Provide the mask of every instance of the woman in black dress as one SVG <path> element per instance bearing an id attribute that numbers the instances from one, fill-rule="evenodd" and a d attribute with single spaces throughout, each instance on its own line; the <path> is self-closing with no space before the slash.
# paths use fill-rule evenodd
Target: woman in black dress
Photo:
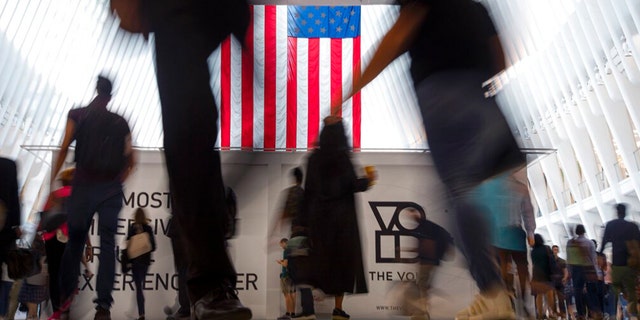
<path id="1" fill-rule="evenodd" d="M 312 153 L 308 160 L 307 175 L 303 208 L 308 222 L 315 269 L 314 273 L 317 286 L 326 294 L 335 296 L 335 308 L 333 312 L 333 319 L 348 319 L 349 315 L 342 310 L 342 301 L 345 293 L 368 293 L 363 264 L 354 193 L 367 190 L 374 177 L 358 177 L 350 160 L 346 134 L 341 119 L 337 117 L 324 118 L 324 127 L 320 133 L 319 148 Z"/>

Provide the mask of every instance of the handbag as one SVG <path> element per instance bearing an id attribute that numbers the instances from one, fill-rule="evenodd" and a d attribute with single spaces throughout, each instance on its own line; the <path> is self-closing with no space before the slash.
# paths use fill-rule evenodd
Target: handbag
<path id="1" fill-rule="evenodd" d="M 130 237 L 128 241 L 127 248 L 127 252 L 129 259 L 133 259 L 138 257 L 144 254 L 152 251 L 152 247 L 148 232 L 143 231 Z"/>
<path id="2" fill-rule="evenodd" d="M 21 242 L 21 246 L 16 245 L 8 250 L 7 255 L 7 272 L 10 279 L 17 280 L 32 276 L 40 273 L 42 269 L 41 260 L 42 255 L 40 250 L 29 245 L 24 246 L 24 242 Z"/>

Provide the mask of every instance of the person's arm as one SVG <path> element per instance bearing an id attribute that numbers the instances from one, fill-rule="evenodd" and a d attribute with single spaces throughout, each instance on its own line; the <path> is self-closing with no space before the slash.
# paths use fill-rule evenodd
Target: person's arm
<path id="1" fill-rule="evenodd" d="M 492 54 L 492 63 L 494 67 L 493 74 L 497 74 L 506 69 L 506 60 L 505 56 L 500 39 L 498 35 L 494 35 L 489 38 L 489 47 Z"/>
<path id="2" fill-rule="evenodd" d="M 51 180 L 49 181 L 54 181 L 62 166 L 64 161 L 66 158 L 70 144 L 74 139 L 76 127 L 75 123 L 72 119 L 68 118 L 65 130 L 65 134 L 57 157 L 51 172 Z"/>
<path id="3" fill-rule="evenodd" d="M 84 257 L 86 260 L 87 261 L 93 261 L 93 253 L 91 241 L 89 236 L 87 236 L 86 241 L 85 249 L 85 253 Z"/>
<path id="4" fill-rule="evenodd" d="M 136 157 L 136 153 L 133 149 L 132 144 L 131 134 L 130 133 L 126 136 L 125 141 L 125 155 L 128 161 L 127 166 L 122 176 L 122 182 L 126 181 L 126 180 L 133 170 L 134 167 L 137 161 Z"/>
<path id="5" fill-rule="evenodd" d="M 149 225 L 146 225 L 145 228 L 146 229 L 145 231 L 149 233 L 149 236 L 152 247 L 152 251 L 155 251 L 157 247 L 156 246 L 155 235 L 154 237 L 153 231 Z"/>
<path id="6" fill-rule="evenodd" d="M 611 241 L 610 236 L 610 232 L 608 226 L 605 226 L 605 230 L 602 238 L 600 248 L 597 252 L 602 253 L 607 243 Z"/>
<path id="7" fill-rule="evenodd" d="M 399 16 L 395 23 L 382 40 L 375 52 L 371 60 L 364 70 L 361 76 L 354 74 L 354 82 L 352 90 L 343 101 L 341 96 L 339 101 L 332 101 L 332 114 L 336 114 L 343 102 L 350 98 L 374 79 L 393 61 L 408 50 L 418 33 L 421 26 L 429 11 L 429 7 L 425 4 L 419 1 L 414 1 L 401 7 Z M 362 64 L 361 60 L 358 64 Z"/>

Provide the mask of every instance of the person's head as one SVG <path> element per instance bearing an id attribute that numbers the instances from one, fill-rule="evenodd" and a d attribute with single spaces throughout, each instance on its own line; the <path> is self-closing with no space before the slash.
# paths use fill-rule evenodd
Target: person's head
<path id="1" fill-rule="evenodd" d="M 626 216 L 626 208 L 627 210 L 626 204 L 622 203 L 620 203 L 616 205 L 616 209 L 618 218 L 624 219 Z"/>
<path id="2" fill-rule="evenodd" d="M 75 168 L 73 167 L 74 168 L 69 168 L 62 171 L 59 175 L 59 179 L 61 182 L 63 186 L 67 186 L 71 185 L 72 182 L 75 174 Z"/>
<path id="3" fill-rule="evenodd" d="M 535 235 L 534 233 L 534 247 L 536 247 L 544 245 L 544 239 L 541 234 L 536 233 Z"/>
<path id="4" fill-rule="evenodd" d="M 145 211 L 141 208 L 137 208 L 134 212 L 134 223 L 145 225 L 143 224 L 148 224 L 149 220 L 146 215 Z"/>
<path id="5" fill-rule="evenodd" d="M 287 246 L 288 240 L 287 238 L 282 238 L 279 243 L 282 249 L 283 247 L 283 249 Z"/>
<path id="6" fill-rule="evenodd" d="M 96 88 L 97 92 L 99 96 L 109 97 L 110 99 L 112 92 L 112 88 L 113 88 L 111 80 L 110 81 L 107 77 L 100 75 L 98 77 Z"/>
<path id="7" fill-rule="evenodd" d="M 553 245 L 552 247 L 552 251 L 555 257 L 556 256 L 557 256 L 559 252 L 559 247 L 557 245 Z"/>
<path id="8" fill-rule="evenodd" d="M 586 229 L 585 229 L 584 225 L 580 224 L 578 224 L 575 229 L 575 231 L 576 235 L 580 236 L 585 234 L 586 233 Z"/>
<path id="9" fill-rule="evenodd" d="M 299 168 L 301 167 L 297 167 L 292 170 L 292 174 L 294 178 L 297 185 L 300 185 L 302 182 L 303 178 L 303 174 L 301 169 Z"/>
<path id="10" fill-rule="evenodd" d="M 321 151 L 326 152 L 347 151 L 349 147 L 346 134 L 342 120 L 338 117 L 331 116 L 324 119 L 324 126 L 321 131 L 319 139 L 319 145 Z"/>

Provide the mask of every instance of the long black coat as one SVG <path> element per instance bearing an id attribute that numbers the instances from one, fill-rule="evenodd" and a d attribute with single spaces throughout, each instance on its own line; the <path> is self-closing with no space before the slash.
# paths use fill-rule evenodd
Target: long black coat
<path id="1" fill-rule="evenodd" d="M 315 280 L 317 286 L 329 295 L 339 295 L 345 293 L 368 293 L 365 277 L 354 195 L 354 193 L 366 190 L 369 182 L 367 178 L 358 178 L 349 157 L 343 124 L 339 122 L 335 124 L 325 126 L 320 135 L 320 148 L 314 151 L 308 160 L 302 215 L 307 219 L 311 241 Z"/>

